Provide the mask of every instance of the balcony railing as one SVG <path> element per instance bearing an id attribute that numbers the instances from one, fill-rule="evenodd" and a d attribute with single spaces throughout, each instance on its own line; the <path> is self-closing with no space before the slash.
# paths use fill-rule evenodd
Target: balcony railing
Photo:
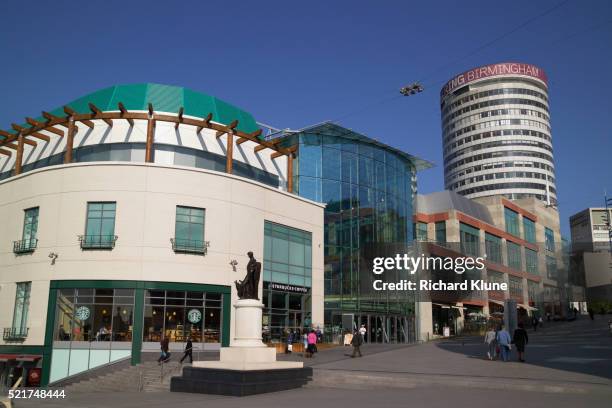
<path id="1" fill-rule="evenodd" d="M 29 328 L 19 328 L 11 327 L 9 328 L 4 328 L 3 333 L 3 341 L 24 341 L 27 337 Z"/>
<path id="2" fill-rule="evenodd" d="M 210 245 L 209 241 L 194 240 L 190 240 L 178 238 L 171 238 L 172 248 L 174 252 L 181 253 L 189 253 L 205 255 L 207 254 L 207 249 Z"/>
<path id="3" fill-rule="evenodd" d="M 119 236 L 113 235 L 80 235 L 79 238 L 81 249 L 112 249 L 115 247 L 115 243 Z"/>
<path id="4" fill-rule="evenodd" d="M 13 252 L 16 254 L 32 253 L 36 249 L 38 241 L 38 239 L 28 239 L 24 240 L 14 241 Z"/>

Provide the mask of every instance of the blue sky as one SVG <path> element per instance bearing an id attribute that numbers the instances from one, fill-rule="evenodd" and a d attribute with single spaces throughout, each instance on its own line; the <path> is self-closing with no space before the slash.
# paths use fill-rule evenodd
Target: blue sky
<path id="1" fill-rule="evenodd" d="M 436 168 L 419 173 L 419 191 L 426 193 L 443 189 L 439 91 L 445 80 L 473 66 L 511 60 L 526 62 L 541 66 L 548 73 L 558 195 L 563 229 L 568 236 L 568 216 L 586 207 L 602 205 L 604 188 L 612 194 L 612 102 L 612 2 L 606 0 L 588 1 L 573 0 L 472 56 L 461 58 L 486 43 L 561 2 L 562 0 L 497 2 L 485 1 L 437 1 L 419 2 L 397 1 L 320 1 L 298 2 L 278 1 L 168 2 L 106 1 L 101 3 L 56 1 L 33 6 L 30 2 L 3 1 L 3 23 L 0 27 L 0 48 L 4 57 L 0 70 L 1 97 L 0 122 L 6 129 L 10 123 L 63 104 L 72 99 L 105 86 L 121 83 L 153 82 L 185 86 L 222 98 L 252 113 L 257 120 L 279 127 L 297 128 L 327 120 L 340 120 L 341 124 L 438 164 Z M 410 97 L 397 97 L 399 87 L 422 79 L 426 92 Z"/>

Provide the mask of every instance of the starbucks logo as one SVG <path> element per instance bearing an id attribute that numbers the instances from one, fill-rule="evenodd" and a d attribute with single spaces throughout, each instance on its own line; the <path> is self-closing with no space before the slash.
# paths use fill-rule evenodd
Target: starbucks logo
<path id="1" fill-rule="evenodd" d="M 90 316 L 90 311 L 88 307 L 84 306 L 81 306 L 76 309 L 75 313 L 75 317 L 80 320 L 82 321 L 87 320 Z"/>
<path id="2" fill-rule="evenodd" d="M 187 315 L 189 322 L 195 324 L 201 321 L 202 317 L 202 313 L 197 309 L 190 309 Z"/>

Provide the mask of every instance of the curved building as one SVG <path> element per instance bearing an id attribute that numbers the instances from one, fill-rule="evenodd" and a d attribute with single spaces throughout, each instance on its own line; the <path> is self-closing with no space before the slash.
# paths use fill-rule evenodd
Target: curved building
<path id="1" fill-rule="evenodd" d="M 416 193 L 416 171 L 430 167 L 430 163 L 354 131 L 333 123 L 323 123 L 292 132 L 281 139 L 280 146 L 298 146 L 294 173 L 296 192 L 301 196 L 325 204 L 325 244 L 324 267 L 326 332 L 339 335 L 351 327 L 346 322 L 352 318 L 354 326 L 366 325 L 366 342 L 402 343 L 415 341 L 415 300 L 410 291 L 385 292 L 373 290 L 373 281 L 380 278 L 372 273 L 372 258 L 387 253 L 391 256 L 411 250 L 413 241 L 413 204 Z M 392 282 L 407 278 L 390 272 L 384 277 Z"/>
<path id="2" fill-rule="evenodd" d="M 445 84 L 440 94 L 442 128 L 445 187 L 469 198 L 499 195 L 512 199 L 532 197 L 555 204 L 556 197 L 554 166 L 548 95 L 548 84 L 545 72 L 537 66 L 513 62 L 478 67 L 458 75 Z"/>
<path id="3" fill-rule="evenodd" d="M 234 281 L 244 278 L 248 250 L 263 264 L 261 296 L 265 311 L 268 342 L 280 342 L 280 332 L 323 324 L 323 206 L 292 193 L 293 150 L 264 141 L 251 115 L 215 98 L 186 89 L 154 84 L 109 87 L 77 100 L 0 133 L 0 209 L 5 218 L 0 233 L 0 356 L 0 386 L 23 375 L 28 386 L 59 384 L 74 376 L 111 363 L 138 364 L 145 352 L 158 353 L 161 337 L 167 337 L 176 356 L 190 336 L 196 350 L 212 350 L 232 344 Z"/>

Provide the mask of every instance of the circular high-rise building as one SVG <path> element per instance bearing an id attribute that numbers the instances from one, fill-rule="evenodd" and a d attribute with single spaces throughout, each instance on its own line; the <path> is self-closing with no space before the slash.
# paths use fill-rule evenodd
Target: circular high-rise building
<path id="1" fill-rule="evenodd" d="M 556 196 L 552 142 L 549 111 L 547 76 L 541 68 L 529 64 L 509 62 L 478 67 L 457 75 L 445 84 L 440 94 L 443 144 L 445 187 L 469 198 L 499 195 L 512 199 L 532 197 L 555 204 Z"/>

